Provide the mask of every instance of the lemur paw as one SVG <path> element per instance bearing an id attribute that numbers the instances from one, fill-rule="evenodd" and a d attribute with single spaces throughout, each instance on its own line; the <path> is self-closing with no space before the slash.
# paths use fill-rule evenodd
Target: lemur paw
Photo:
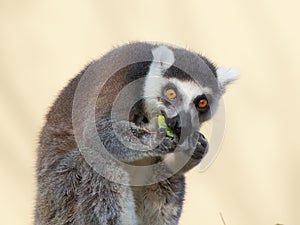
<path id="1" fill-rule="evenodd" d="M 176 137 L 171 138 L 166 135 L 166 129 L 164 128 L 159 128 L 156 133 L 151 135 L 150 139 L 147 138 L 145 139 L 148 139 L 147 144 L 149 146 L 156 152 L 160 154 L 164 154 L 173 152 L 177 146 L 178 142 L 178 138 Z"/>
<path id="2" fill-rule="evenodd" d="M 190 156 L 195 160 L 200 160 L 207 154 L 208 150 L 208 142 L 204 136 L 204 135 L 197 131 L 193 133 L 193 138 L 195 142 L 193 154 Z"/>
<path id="3" fill-rule="evenodd" d="M 167 136 L 166 133 L 166 129 L 164 128 L 159 128 L 156 133 L 150 133 L 142 128 L 136 127 L 131 127 L 130 130 L 131 134 L 136 138 L 139 139 L 142 144 L 147 146 L 154 150 L 155 151 L 160 153 L 161 154 L 169 153 L 174 151 L 178 143 L 178 138 L 174 136 L 172 138 Z"/>
<path id="4" fill-rule="evenodd" d="M 178 142 L 178 138 L 175 136 L 171 138 L 171 137 L 166 136 L 166 129 L 164 128 L 159 128 L 157 132 L 156 139 L 157 142 L 159 143 L 157 149 L 163 153 L 170 153 L 174 151 L 177 146 Z"/>

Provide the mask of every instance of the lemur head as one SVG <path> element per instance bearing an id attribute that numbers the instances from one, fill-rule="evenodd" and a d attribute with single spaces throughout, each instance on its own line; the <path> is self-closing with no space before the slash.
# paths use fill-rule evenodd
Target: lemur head
<path id="1" fill-rule="evenodd" d="M 198 130 L 203 122 L 211 118 L 216 111 L 220 97 L 224 93 L 226 85 L 230 83 L 236 79 L 238 75 L 236 71 L 232 69 L 217 68 L 203 56 L 183 49 L 179 49 L 164 45 L 159 45 L 152 49 L 153 60 L 147 73 L 143 91 L 144 105 L 148 120 L 150 125 L 154 125 L 157 115 L 164 115 L 168 127 L 172 129 L 176 135 L 181 136 L 184 132 L 186 137 L 193 132 Z"/>
<path id="2" fill-rule="evenodd" d="M 201 55 L 185 49 L 171 46 L 164 44 L 156 44 L 144 42 L 136 42 L 121 46 L 111 51 L 96 63 L 91 71 L 96 74 L 98 70 L 101 75 L 106 74 L 109 78 L 101 89 L 96 107 L 97 119 L 104 118 L 110 115 L 113 104 L 116 110 L 111 114 L 116 116 L 117 120 L 122 120 L 127 119 L 132 122 L 153 132 L 157 131 L 158 115 L 164 115 L 167 124 L 181 140 L 190 135 L 195 131 L 199 131 L 201 124 L 212 117 L 217 109 L 220 98 L 225 91 L 227 85 L 236 79 L 238 75 L 234 69 L 217 68 L 207 59 Z M 140 81 L 133 85 L 135 89 L 130 88 L 120 94 L 119 91 L 136 80 Z M 121 99 L 115 104 L 115 99 L 117 96 Z M 112 71 L 117 71 L 112 77 L 110 73 Z"/>

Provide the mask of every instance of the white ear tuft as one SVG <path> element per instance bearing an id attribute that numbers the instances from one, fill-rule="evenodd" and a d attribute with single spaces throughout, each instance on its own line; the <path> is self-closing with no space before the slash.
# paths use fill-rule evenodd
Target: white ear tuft
<path id="1" fill-rule="evenodd" d="M 223 85 L 223 87 L 239 78 L 239 71 L 233 68 L 229 68 L 219 67 L 221 68 L 217 68 L 217 77 L 219 82 L 222 87 Z"/>
<path id="2" fill-rule="evenodd" d="M 152 50 L 153 57 L 153 61 L 156 62 L 167 64 L 169 65 L 167 67 L 171 66 L 174 62 L 175 61 L 174 54 L 172 50 L 165 46 L 162 45 Z"/>

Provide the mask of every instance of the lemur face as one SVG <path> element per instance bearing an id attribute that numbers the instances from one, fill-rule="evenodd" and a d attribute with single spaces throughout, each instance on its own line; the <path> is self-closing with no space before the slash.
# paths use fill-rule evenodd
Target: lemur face
<path id="1" fill-rule="evenodd" d="M 148 112 L 152 112 L 148 116 L 153 119 L 159 115 L 164 115 L 167 126 L 171 128 L 178 137 L 184 138 L 181 134 L 189 135 L 193 132 L 198 130 L 203 122 L 211 118 L 212 114 L 210 108 L 216 104 L 215 100 L 212 96 L 212 90 L 207 87 L 203 88 L 195 82 L 191 80 L 184 81 L 174 78 L 162 78 L 156 88 L 160 89 L 159 94 L 155 97 L 149 97 L 145 102 Z M 149 119 L 149 121 L 154 123 L 157 121 Z M 186 132 L 182 132 L 183 129 Z"/>
<path id="2" fill-rule="evenodd" d="M 158 107 L 160 111 L 165 117 L 167 125 L 180 137 L 182 128 L 186 131 L 191 131 L 186 134 L 188 135 L 191 132 L 199 130 L 201 123 L 211 118 L 210 105 L 213 104 L 212 99 L 210 95 L 211 90 L 207 88 L 202 88 L 194 82 L 190 81 L 180 81 L 173 78 L 169 78 L 167 83 L 162 89 L 161 97 L 157 99 L 159 103 L 157 103 Z"/>
<path id="3" fill-rule="evenodd" d="M 181 135 L 188 136 L 193 132 L 199 130 L 201 123 L 211 118 L 211 107 L 215 105 L 217 101 L 212 96 L 214 91 L 209 87 L 204 87 L 199 84 L 190 76 L 185 72 L 175 66 L 172 65 L 175 59 L 173 51 L 164 46 L 160 46 L 152 51 L 154 58 L 147 75 L 144 89 L 145 105 L 148 115 L 150 123 L 155 123 L 156 121 L 151 119 L 163 114 L 166 120 L 167 126 L 171 128 L 178 137 L 185 138 Z M 162 58 L 164 62 L 159 62 Z M 217 93 L 215 96 L 219 96 Z M 156 127 L 152 125 L 151 127 Z"/>
<path id="4" fill-rule="evenodd" d="M 192 72 L 197 74 L 199 80 L 196 80 L 186 72 L 174 65 L 175 60 L 181 60 L 184 56 L 184 52 L 178 52 L 165 46 L 160 46 L 152 50 L 153 60 L 146 78 L 144 89 L 145 106 L 149 123 L 155 123 L 154 118 L 161 114 L 164 115 L 167 124 L 181 139 L 191 135 L 194 131 L 198 131 L 203 122 L 211 118 L 217 108 L 219 100 L 224 90 L 225 85 L 235 79 L 236 75 L 228 76 L 228 74 L 224 73 L 224 69 L 216 69 L 207 59 L 200 56 L 186 54 L 187 58 L 191 57 L 191 61 L 196 60 L 198 64 L 194 66 L 192 61 L 190 67 Z M 178 53 L 178 59 L 176 53 Z"/>

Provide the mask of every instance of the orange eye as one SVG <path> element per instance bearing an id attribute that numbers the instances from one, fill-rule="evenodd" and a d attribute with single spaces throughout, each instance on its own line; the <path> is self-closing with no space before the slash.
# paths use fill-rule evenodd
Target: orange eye
<path id="1" fill-rule="evenodd" d="M 208 103 L 207 99 L 200 99 L 200 101 L 198 103 L 198 107 L 202 109 L 205 108 L 208 104 Z"/>
<path id="2" fill-rule="evenodd" d="M 176 98 L 177 95 L 175 90 L 173 89 L 169 89 L 165 92 L 167 93 L 165 94 L 168 99 L 172 99 Z"/>

